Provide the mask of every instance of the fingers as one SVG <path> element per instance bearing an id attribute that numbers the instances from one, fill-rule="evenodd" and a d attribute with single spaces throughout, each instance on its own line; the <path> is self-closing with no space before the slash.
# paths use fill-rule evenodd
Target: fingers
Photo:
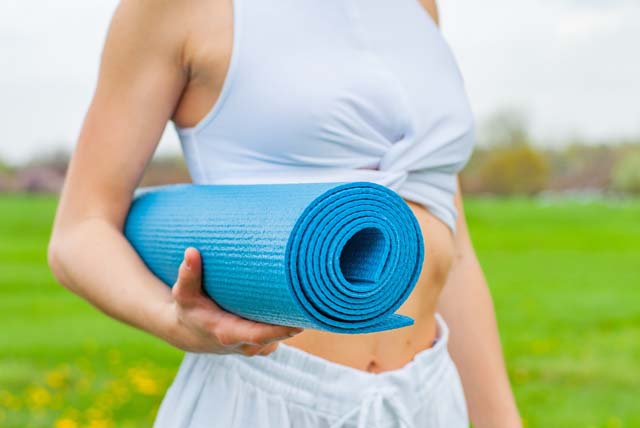
<path id="1" fill-rule="evenodd" d="M 279 346 L 279 342 L 275 342 L 262 348 L 260 352 L 257 355 L 265 356 L 270 354 L 274 352 L 278 347 Z"/>
<path id="2" fill-rule="evenodd" d="M 224 311 L 205 295 L 202 288 L 202 261 L 199 252 L 194 248 L 187 248 L 178 272 L 178 277 L 172 289 L 172 294 L 177 304 L 181 321 L 197 332 L 200 337 L 210 341 L 217 341 L 221 353 L 232 352 L 238 352 L 248 355 L 268 355 L 276 349 L 279 341 L 287 339 L 303 331 L 301 328 L 279 326 L 252 321 Z"/>
<path id="3" fill-rule="evenodd" d="M 265 346 L 247 345 L 243 345 L 238 349 L 242 355 L 249 356 L 266 356 L 272 353 L 277 349 L 279 344 L 278 342 L 275 342 Z"/>
<path id="4" fill-rule="evenodd" d="M 199 252 L 194 248 L 187 248 L 184 254 L 184 258 L 179 268 L 178 277 L 172 291 L 173 296 L 176 301 L 181 304 L 186 305 L 203 295 L 201 282 L 202 270 L 202 264 Z"/>
<path id="5" fill-rule="evenodd" d="M 290 327 L 265 324 L 244 319 L 228 313 L 224 313 L 224 315 L 218 322 L 215 328 L 214 334 L 223 346 L 234 346 L 246 344 L 260 346 L 265 346 L 278 341 L 287 339 L 296 335 L 304 330 L 300 328 Z"/>

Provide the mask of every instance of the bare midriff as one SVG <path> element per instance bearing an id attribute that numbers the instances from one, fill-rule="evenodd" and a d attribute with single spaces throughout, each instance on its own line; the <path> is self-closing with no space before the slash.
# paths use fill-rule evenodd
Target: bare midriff
<path id="1" fill-rule="evenodd" d="M 339 364 L 374 373 L 398 369 L 410 362 L 417 353 L 431 347 L 436 337 L 435 313 L 438 297 L 447 277 L 453 257 L 453 241 L 450 229 L 421 206 L 408 202 L 420 224 L 425 242 L 425 259 L 420 277 L 411 295 L 397 312 L 415 319 L 414 325 L 400 329 L 376 333 L 358 335 L 338 334 L 313 330 L 307 330 L 297 336 L 286 341 L 286 344 Z"/>

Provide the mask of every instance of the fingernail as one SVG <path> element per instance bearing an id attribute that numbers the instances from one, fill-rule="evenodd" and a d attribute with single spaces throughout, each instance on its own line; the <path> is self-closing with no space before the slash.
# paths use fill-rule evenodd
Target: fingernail
<path id="1" fill-rule="evenodd" d="M 288 335 L 289 337 L 293 337 L 299 334 L 304 330 L 302 329 L 299 329 L 291 331 Z"/>
<path id="2" fill-rule="evenodd" d="M 191 265 L 189 259 L 187 257 L 187 251 L 189 250 L 185 250 L 184 256 L 184 260 L 185 266 L 188 270 L 191 270 Z"/>

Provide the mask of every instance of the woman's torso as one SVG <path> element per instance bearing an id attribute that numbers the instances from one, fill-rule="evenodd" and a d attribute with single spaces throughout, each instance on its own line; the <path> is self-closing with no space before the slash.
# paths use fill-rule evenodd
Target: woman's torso
<path id="1" fill-rule="evenodd" d="M 409 169 L 413 158 L 425 157 L 416 168 L 416 184 L 436 179 L 422 204 L 408 201 L 420 224 L 424 235 L 426 255 L 423 270 L 415 290 L 398 312 L 414 318 L 414 326 L 394 331 L 355 336 L 307 330 L 286 343 L 335 362 L 363 370 L 379 372 L 403 367 L 417 352 L 431 346 L 436 333 L 434 315 L 440 290 L 444 285 L 454 255 L 451 204 L 435 204 L 430 211 L 423 207 L 431 201 L 452 197 L 456 171 L 466 161 L 470 115 L 466 103 L 460 108 L 459 98 L 464 95 L 456 68 L 425 9 L 433 14 L 436 8 L 432 0 L 373 1 L 357 0 L 298 0 L 276 4 L 253 0 L 203 0 L 194 4 L 188 15 L 190 34 L 184 52 L 189 68 L 189 81 L 174 115 L 194 181 L 215 183 L 253 181 L 320 180 L 354 172 L 372 174 L 370 181 L 395 184 L 407 178 L 405 172 L 380 167 L 381 159 L 398 148 L 388 162 Z M 409 134 L 438 139 L 433 156 L 409 142 Z M 433 72 L 438 77 L 433 94 L 428 84 L 406 89 L 401 74 L 406 71 L 408 81 L 419 82 L 421 72 L 427 82 Z M 422 113 L 429 129 L 408 129 L 408 109 Z M 425 37 L 427 51 L 413 60 L 415 45 L 422 47 L 421 37 Z M 368 5 L 374 8 L 389 7 L 390 16 L 364 9 Z M 455 127 L 438 127 L 445 120 L 454 120 Z M 386 45 L 387 52 L 376 52 L 374 47 Z M 397 32 L 399 45 L 389 45 Z M 348 143 L 362 139 L 354 150 Z M 406 46 L 407 52 L 393 52 Z M 291 147 L 292 138 L 299 143 Z M 440 158 L 440 163 L 428 161 Z"/>

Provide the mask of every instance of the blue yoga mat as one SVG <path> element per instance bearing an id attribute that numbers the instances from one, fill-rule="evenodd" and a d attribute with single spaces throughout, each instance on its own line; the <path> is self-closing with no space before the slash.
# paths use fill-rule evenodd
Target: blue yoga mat
<path id="1" fill-rule="evenodd" d="M 395 192 L 374 183 L 349 183 L 280 184 L 274 185 L 175 185 L 142 191 L 133 201 L 125 226 L 125 235 L 151 271 L 168 285 L 174 284 L 185 248 L 192 246 L 201 252 L 203 263 L 203 286 L 206 293 L 223 309 L 249 319 L 275 324 L 317 329 L 342 333 L 367 333 L 412 325 L 411 318 L 394 313 L 408 297 L 420 274 L 424 253 L 420 227 L 411 210 Z"/>

